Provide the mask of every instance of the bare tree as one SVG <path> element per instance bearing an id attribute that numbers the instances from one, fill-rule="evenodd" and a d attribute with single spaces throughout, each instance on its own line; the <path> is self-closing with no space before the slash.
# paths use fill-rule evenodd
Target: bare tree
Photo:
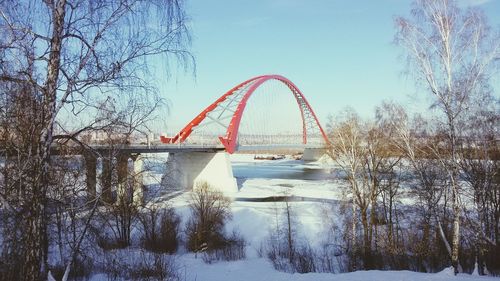
<path id="1" fill-rule="evenodd" d="M 230 210 L 230 200 L 219 191 L 215 190 L 207 182 L 202 182 L 195 187 L 192 195 L 190 208 L 192 215 L 186 227 L 187 237 L 187 246 L 190 251 L 197 252 L 201 252 L 213 250 L 224 247 L 225 237 L 224 228 L 226 221 L 232 217 Z"/>
<path id="2" fill-rule="evenodd" d="M 122 92 L 131 91 L 147 93 L 154 89 L 147 75 L 149 57 L 159 55 L 167 59 L 173 57 L 185 63 L 191 59 L 186 47 L 189 40 L 182 0 L 158 0 L 152 1 L 130 0 L 115 1 L 57 0 L 42 1 L 32 0 L 14 1 L 6 0 L 0 2 L 0 79 L 3 101 L 15 91 L 19 97 L 21 92 L 32 105 L 28 139 L 20 138 L 21 133 L 2 130 L 3 135 L 14 136 L 24 145 L 17 146 L 24 157 L 23 163 L 30 163 L 28 171 L 19 161 L 11 165 L 18 167 L 16 176 L 23 192 L 14 198 L 2 192 L 2 200 L 12 206 L 21 206 L 24 214 L 21 233 L 24 250 L 22 268 L 17 278 L 24 280 L 40 280 L 46 278 L 47 266 L 47 207 L 51 184 L 52 149 L 55 139 L 76 138 L 83 128 L 63 128 L 62 118 L 77 117 L 89 121 L 85 114 L 93 111 L 98 103 Z M 63 132 L 59 137 L 56 130 Z"/>
<path id="3" fill-rule="evenodd" d="M 373 246 L 377 247 L 378 231 L 377 225 L 379 218 L 378 205 L 382 184 L 387 181 L 388 176 L 393 173 L 395 166 L 401 158 L 401 154 L 391 146 L 392 127 L 382 122 L 363 122 L 352 110 L 342 113 L 343 119 L 331 124 L 329 129 L 332 136 L 336 141 L 330 148 L 329 154 L 345 173 L 353 206 L 352 225 L 352 245 L 356 252 L 356 237 L 357 209 L 359 213 L 363 232 L 363 247 L 362 247 L 364 267 L 370 269 L 376 267 L 376 260 L 373 256 Z"/>
<path id="4" fill-rule="evenodd" d="M 492 68 L 500 51 L 500 39 L 491 34 L 483 14 L 478 9 L 470 9 L 463 11 L 458 7 L 456 2 L 451 0 L 417 0 L 413 3 L 412 20 L 401 17 L 396 19 L 397 31 L 396 39 L 397 43 L 406 49 L 409 67 L 413 71 L 418 85 L 433 96 L 433 104 L 442 114 L 442 121 L 446 130 L 446 140 L 449 151 L 449 156 L 441 162 L 446 168 L 452 193 L 453 225 L 453 232 L 451 244 L 452 250 L 450 257 L 456 273 L 461 271 L 459 260 L 461 210 L 458 177 L 460 166 L 458 152 L 460 136 L 460 130 L 457 125 L 473 95 L 484 93 L 488 88 L 488 82 Z"/>
<path id="5" fill-rule="evenodd" d="M 364 153 L 365 155 L 364 147 L 362 144 L 363 135 L 361 122 L 355 112 L 351 108 L 342 113 L 344 120 L 331 120 L 328 124 L 328 130 L 332 139 L 336 140 L 327 152 L 330 157 L 338 164 L 344 173 L 349 185 L 351 198 L 352 214 L 350 244 L 354 253 L 358 252 L 357 232 L 358 214 L 358 206 L 366 211 L 368 207 L 368 199 L 360 192 L 364 182 L 362 180 Z M 356 198 L 356 193 L 360 197 Z"/>
<path id="6" fill-rule="evenodd" d="M 144 244 L 144 248 L 150 251 L 161 253 L 175 253 L 177 250 L 179 242 L 179 226 L 181 219 L 179 215 L 175 213 L 175 209 L 169 206 L 161 209 L 154 205 L 152 205 L 144 209 L 144 212 L 139 215 L 139 220 L 144 234 L 142 243 Z"/>
<path id="7" fill-rule="evenodd" d="M 484 273 L 483 266 L 487 264 L 489 268 L 496 269 L 500 267 L 498 249 L 500 249 L 500 194 L 499 163 L 500 150 L 498 141 L 499 137 L 498 131 L 500 119 L 498 112 L 498 102 L 492 96 L 490 100 L 486 100 L 468 109 L 471 113 L 465 121 L 463 126 L 464 136 L 460 146 L 460 163 L 463 179 L 467 182 L 469 187 L 465 195 L 474 202 L 473 206 L 465 206 L 465 223 L 470 232 L 470 236 L 476 246 L 476 256 L 480 267 L 479 272 Z"/>
<path id="8" fill-rule="evenodd" d="M 40 217 L 36 222 L 32 221 L 38 216 L 42 216 L 37 204 L 41 204 L 40 198 L 33 199 L 31 195 L 39 191 L 33 187 L 39 185 L 40 177 L 33 176 L 41 167 L 39 161 L 33 161 L 32 154 L 36 151 L 38 142 L 36 136 L 41 131 L 42 125 L 41 120 L 37 120 L 35 116 L 40 113 L 41 107 L 35 97 L 38 92 L 27 84 L 17 85 L 2 85 L 2 139 L 3 143 L 1 157 L 3 162 L 2 171 L 3 178 L 0 184 L 0 193 L 2 204 L 2 211 L 5 216 L 5 224 L 4 228 L 5 238 L 3 248 L 7 249 L 5 258 L 12 264 L 7 264 L 7 272 L 14 274 L 23 274 L 23 261 L 31 257 L 27 252 L 45 258 L 43 250 L 47 245 L 46 222 Z M 35 229 L 38 231 L 38 235 L 34 235 L 28 231 Z M 30 243 L 35 243 L 38 248 L 32 249 Z M 16 280 L 17 276 L 13 275 L 8 277 Z M 25 199 L 30 196 L 30 201 Z M 47 173 L 52 173 L 51 169 Z M 43 228 L 39 224 L 44 224 Z"/>
<path id="9" fill-rule="evenodd" d="M 416 199 L 415 209 L 418 216 L 416 223 L 421 233 L 414 233 L 418 242 L 412 248 L 417 257 L 416 268 L 429 272 L 440 266 L 431 261 L 439 260 L 440 251 L 433 246 L 433 237 L 434 232 L 440 238 L 447 249 L 447 253 L 451 255 L 451 250 L 443 226 L 443 222 L 448 217 L 446 207 L 440 207 L 447 205 L 445 184 L 446 185 L 443 168 L 439 161 L 440 154 L 435 155 L 438 150 L 436 143 L 440 144 L 440 138 L 436 137 L 437 133 L 433 130 L 433 126 L 418 115 L 411 120 L 402 106 L 394 103 L 385 102 L 381 106 L 379 111 L 381 120 L 388 125 L 395 134 L 391 141 L 392 145 L 401 153 L 408 164 L 408 171 L 411 175 L 412 180 L 408 183 L 412 188 L 410 195 Z"/>

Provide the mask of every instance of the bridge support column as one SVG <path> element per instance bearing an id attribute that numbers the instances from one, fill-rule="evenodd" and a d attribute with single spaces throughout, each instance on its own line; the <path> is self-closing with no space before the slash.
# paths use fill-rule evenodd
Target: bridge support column
<path id="1" fill-rule="evenodd" d="M 198 183 L 206 182 L 215 189 L 219 190 L 227 195 L 231 195 L 238 191 L 237 182 L 233 175 L 232 169 L 228 152 L 192 152 L 170 153 L 167 162 L 167 173 L 164 177 L 169 181 L 168 185 L 175 187 L 189 190 L 195 188 Z"/>
<path id="2" fill-rule="evenodd" d="M 92 153 L 84 153 L 83 158 L 84 156 L 85 165 L 86 183 L 87 191 L 87 196 L 92 199 L 96 197 L 97 172 L 97 157 Z"/>
<path id="3" fill-rule="evenodd" d="M 124 203 L 128 202 L 130 196 L 129 195 L 130 185 L 128 179 L 129 174 L 129 170 L 128 163 L 130 155 L 129 153 L 122 153 L 124 152 L 118 154 L 117 159 L 117 186 L 116 190 L 117 196 L 116 204 Z"/>
<path id="4" fill-rule="evenodd" d="M 117 158 L 117 176 L 118 180 L 117 191 L 117 203 L 129 203 L 131 202 L 137 205 L 142 205 L 143 201 L 143 181 L 142 172 L 143 163 L 142 159 L 138 153 L 120 153 Z"/>
<path id="5" fill-rule="evenodd" d="M 326 149 L 324 148 L 305 148 L 304 151 L 302 158 L 303 161 L 315 161 L 319 160 L 322 156 L 326 154 Z"/>
<path id="6" fill-rule="evenodd" d="M 101 198 L 104 202 L 111 203 L 113 199 L 111 187 L 112 185 L 112 178 L 113 174 L 112 169 L 112 158 L 101 157 L 100 160 L 102 164 L 102 168 L 100 177 L 101 183 Z"/>
<path id="7" fill-rule="evenodd" d="M 142 205 L 144 201 L 143 188 L 143 160 L 140 154 L 133 154 L 131 155 L 133 171 L 132 176 L 132 189 L 133 187 L 132 195 L 132 199 L 135 205 Z"/>

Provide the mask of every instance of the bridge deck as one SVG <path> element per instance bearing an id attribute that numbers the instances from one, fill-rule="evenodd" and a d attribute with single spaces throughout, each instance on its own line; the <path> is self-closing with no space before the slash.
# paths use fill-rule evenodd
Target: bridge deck
<path id="1" fill-rule="evenodd" d="M 106 145 L 89 145 L 92 149 L 99 153 L 105 153 L 111 150 L 121 151 L 127 153 L 170 153 L 193 152 L 215 152 L 224 151 L 225 147 L 221 145 L 207 145 L 163 144 L 154 144 L 150 145 L 142 144 L 133 144 L 129 145 L 118 145 L 114 146 Z M 306 148 L 320 149 L 324 146 L 316 145 L 284 144 L 286 145 L 242 145 L 237 147 L 236 151 L 266 151 L 273 152 L 273 151 L 286 149 L 303 150 Z M 59 154 L 60 152 L 59 148 L 56 144 L 53 148 L 53 154 Z M 79 149 L 78 147 L 74 147 L 74 149 Z"/>
<path id="2" fill-rule="evenodd" d="M 320 149 L 324 148 L 324 146 L 318 145 L 314 145 L 292 144 L 277 144 L 275 145 L 241 145 L 237 146 L 236 151 L 236 152 L 241 151 L 263 151 L 284 150 L 303 150 L 307 148 L 310 149 Z"/>
<path id="3" fill-rule="evenodd" d="M 172 153 L 179 152 L 216 152 L 225 150 L 224 146 L 220 145 L 190 145 L 168 144 L 159 144 L 157 145 L 131 145 L 116 147 L 113 149 L 131 153 L 161 153 L 168 152 Z M 284 149 L 295 149 L 302 150 L 306 148 L 320 149 L 324 146 L 315 145 L 287 144 L 282 145 L 241 145 L 237 147 L 236 151 L 253 151 L 257 150 L 262 151 L 270 151 Z M 108 151 L 111 147 L 104 145 L 91 145 L 92 148 L 98 151 Z"/>
<path id="4" fill-rule="evenodd" d="M 106 145 L 92 145 L 91 147 L 97 151 L 107 151 L 111 149 L 119 150 L 124 152 L 135 153 L 164 153 L 168 152 L 172 153 L 179 152 L 213 152 L 222 151 L 225 149 L 222 145 L 218 146 L 191 145 L 180 145 L 176 144 L 172 145 L 164 144 L 158 145 L 130 145 L 122 146 L 111 148 Z"/>

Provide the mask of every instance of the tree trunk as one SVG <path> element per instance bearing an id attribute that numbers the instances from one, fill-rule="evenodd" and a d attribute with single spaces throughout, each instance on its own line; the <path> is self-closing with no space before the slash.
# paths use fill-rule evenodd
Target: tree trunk
<path id="1" fill-rule="evenodd" d="M 25 246 L 26 247 L 25 256 L 24 272 L 21 273 L 21 280 L 31 281 L 34 280 L 43 280 L 45 268 L 44 267 L 45 261 L 44 259 L 45 255 L 44 238 L 45 234 L 44 215 L 43 211 L 44 207 L 42 202 L 43 198 L 35 195 L 33 198 L 31 209 L 26 221 Z"/>
<path id="2" fill-rule="evenodd" d="M 351 240 L 352 238 L 352 243 L 351 241 L 353 251 L 356 252 L 357 243 L 356 242 L 356 234 L 357 230 L 356 226 L 357 220 L 356 206 L 353 198 L 352 207 L 352 223 L 351 227 L 352 235 Z"/>
<path id="3" fill-rule="evenodd" d="M 460 208 L 457 196 L 456 185 L 453 192 L 453 204 L 454 216 L 453 225 L 452 248 L 452 253 L 451 257 L 453 268 L 454 266 L 455 273 L 462 273 L 462 268 L 459 261 L 459 257 L 460 235 Z"/>
<path id="4" fill-rule="evenodd" d="M 287 226 L 287 238 L 288 242 L 289 260 L 292 265 L 294 261 L 294 246 L 291 221 L 291 217 L 290 208 L 288 200 L 288 198 L 286 198 L 285 201 L 286 206 Z"/>
<path id="5" fill-rule="evenodd" d="M 61 49 L 64 23 L 66 0 L 58 0 L 52 7 L 52 34 L 50 46 L 50 51 L 47 76 L 43 92 L 43 105 L 42 116 L 43 128 L 41 132 L 39 146 L 37 150 L 40 165 L 35 165 L 33 188 L 32 193 L 30 213 L 27 219 L 26 244 L 25 272 L 22 276 L 23 280 L 27 280 L 34 281 L 46 279 L 47 245 L 46 230 L 47 224 L 45 220 L 46 197 L 48 188 L 50 183 L 50 166 L 51 148 L 53 140 L 53 131 L 56 114 L 55 110 L 56 106 L 57 88 L 61 55 Z"/>
<path id="6" fill-rule="evenodd" d="M 457 139 L 455 125 L 452 112 L 447 110 L 449 134 L 451 149 L 451 156 L 450 179 L 452 190 L 452 196 L 453 222 L 452 245 L 451 261 L 454 268 L 455 273 L 461 273 L 462 269 L 459 260 L 460 232 L 460 222 L 461 212 L 459 198 L 459 193 L 457 180 L 458 176 L 458 161 L 456 143 Z"/>
<path id="7" fill-rule="evenodd" d="M 369 235 L 370 235 L 367 210 L 366 207 L 362 207 L 364 208 L 361 208 L 361 216 L 363 228 L 363 236 L 364 240 L 363 247 L 364 259 L 365 269 L 370 269 L 372 268 L 371 255 L 371 243 Z"/>

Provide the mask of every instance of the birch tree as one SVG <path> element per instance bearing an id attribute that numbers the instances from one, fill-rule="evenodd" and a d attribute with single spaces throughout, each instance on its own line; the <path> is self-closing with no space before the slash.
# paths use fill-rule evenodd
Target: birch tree
<path id="1" fill-rule="evenodd" d="M 2 98 L 23 94 L 28 96 L 36 110 L 32 112 L 36 126 L 32 124 L 29 141 L 18 137 L 14 134 L 7 134 L 14 142 L 25 140 L 24 145 L 19 145 L 18 155 L 24 155 L 23 163 L 29 163 L 30 168 L 18 176 L 17 186 L 24 192 L 15 201 L 1 193 L 4 204 L 11 207 L 16 215 L 22 218 L 21 240 L 24 244 L 22 268 L 18 273 L 19 280 L 41 280 L 46 278 L 48 253 L 47 238 L 47 207 L 51 184 L 51 149 L 56 139 L 77 137 L 76 133 L 64 133 L 60 135 L 56 132 L 85 132 L 79 128 L 62 128 L 61 116 L 66 113 L 65 118 L 77 117 L 89 121 L 89 115 L 100 101 L 108 99 L 125 91 L 152 93 L 151 81 L 147 79 L 150 68 L 147 59 L 157 55 L 168 61 L 172 58 L 186 64 L 192 60 L 188 51 L 189 35 L 182 0 L 154 0 L 150 1 L 134 0 L 5 0 L 0 2 L 0 82 L 2 86 Z M 7 89 L 15 87 L 15 91 Z"/>
<path id="2" fill-rule="evenodd" d="M 458 150 L 460 138 L 460 128 L 457 127 L 472 96 L 488 90 L 491 72 L 500 51 L 500 40 L 491 32 L 481 11 L 474 9 L 461 10 L 454 0 L 415 0 L 410 18 L 398 17 L 395 22 L 397 27 L 396 42 L 405 49 L 408 61 L 408 68 L 415 78 L 418 87 L 432 96 L 433 106 L 441 115 L 441 120 L 446 130 L 446 144 L 450 154 L 441 161 L 447 172 L 447 176 L 452 195 L 453 225 L 450 260 L 456 272 L 462 271 L 459 260 L 461 213 L 460 189 L 458 178 L 460 168 Z"/>
<path id="3" fill-rule="evenodd" d="M 374 257 L 373 244 L 376 244 L 378 239 L 377 224 L 379 214 L 377 213 L 379 197 L 381 190 L 381 185 L 393 171 L 400 158 L 391 147 L 392 129 L 380 122 L 363 122 L 354 111 L 348 109 L 342 113 L 341 118 L 335 122 L 331 121 L 328 129 L 331 136 L 335 141 L 328 152 L 332 158 L 345 174 L 345 177 L 349 187 L 348 192 L 352 201 L 352 208 L 351 245 L 355 253 L 357 249 L 356 233 L 357 217 L 359 211 L 363 237 L 362 250 L 365 269 L 372 269 L 377 267 L 377 261 Z"/>
<path id="4" fill-rule="evenodd" d="M 414 245 L 415 255 L 419 256 L 421 260 L 418 266 L 430 272 L 441 265 L 434 262 L 440 260 L 441 252 L 433 246 L 434 235 L 442 242 L 450 256 L 452 252 L 448 240 L 443 229 L 443 220 L 448 217 L 442 207 L 446 201 L 445 191 L 446 179 L 444 169 L 437 158 L 435 153 L 439 140 L 432 125 L 419 115 L 414 116 L 411 120 L 402 106 L 394 103 L 383 103 L 379 111 L 382 122 L 389 126 L 394 133 L 391 143 L 403 156 L 415 180 L 412 186 L 411 194 L 415 199 L 415 205 L 419 219 L 417 221 L 417 228 L 421 229 L 421 233 L 416 233 L 419 242 Z"/>
<path id="5" fill-rule="evenodd" d="M 365 216 L 365 221 L 367 221 L 366 211 L 369 203 L 369 198 L 366 196 L 362 187 L 364 183 L 363 178 L 364 155 L 366 154 L 365 148 L 362 143 L 363 139 L 363 131 L 361 121 L 359 117 L 353 109 L 349 108 L 340 113 L 341 118 L 334 120 L 333 118 L 329 121 L 327 129 L 329 133 L 330 139 L 334 139 L 333 145 L 327 150 L 328 155 L 330 156 L 345 174 L 345 178 L 348 182 L 351 207 L 352 207 L 352 215 L 350 229 L 351 234 L 349 243 L 352 251 L 356 256 L 360 248 L 357 239 L 358 207 Z M 354 264 L 353 269 L 356 269 L 356 264 Z"/>

